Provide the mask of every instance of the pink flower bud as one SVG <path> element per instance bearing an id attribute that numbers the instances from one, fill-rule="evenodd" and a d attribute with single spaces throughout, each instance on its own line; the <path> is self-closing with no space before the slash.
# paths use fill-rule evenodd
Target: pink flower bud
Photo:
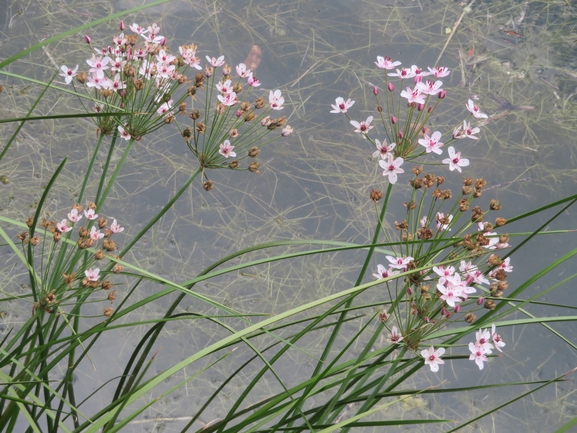
<path id="1" fill-rule="evenodd" d="M 237 110 L 236 112 L 236 116 L 237 118 L 243 115 L 243 112 L 241 110 Z"/>
<path id="2" fill-rule="evenodd" d="M 484 303 L 484 299 L 483 297 L 479 297 L 477 301 L 477 305 L 482 305 Z"/>
<path id="3" fill-rule="evenodd" d="M 160 46 L 165 46 L 166 42 L 166 37 L 163 37 L 161 41 L 160 42 Z"/>
<path id="4" fill-rule="evenodd" d="M 125 25 L 124 21 L 120 21 L 120 26 L 119 24 L 120 31 L 124 31 L 125 27 Z"/>
<path id="5" fill-rule="evenodd" d="M 446 96 L 446 91 L 442 90 L 443 91 L 439 92 L 438 97 L 439 95 L 439 99 L 444 99 Z"/>
<path id="6" fill-rule="evenodd" d="M 390 92 L 393 92 L 394 90 L 394 85 L 392 83 L 388 83 L 387 87 Z"/>
<path id="7" fill-rule="evenodd" d="M 456 313 L 459 313 L 461 308 L 461 306 L 460 305 L 456 305 L 454 309 L 455 314 Z"/>
<path id="8" fill-rule="evenodd" d="M 424 135 L 425 133 L 426 135 L 427 129 L 424 125 L 421 130 L 421 131 Z"/>
<path id="9" fill-rule="evenodd" d="M 374 86 L 373 90 L 373 94 L 376 96 L 377 96 L 379 92 L 378 87 Z"/>
<path id="10" fill-rule="evenodd" d="M 396 124 L 398 120 L 396 116 L 391 116 L 391 122 L 392 124 Z"/>
<path id="11" fill-rule="evenodd" d="M 423 111 L 423 110 L 425 106 L 425 105 L 421 103 L 421 104 L 418 105 L 418 111 Z"/>
<path id="12" fill-rule="evenodd" d="M 412 289 L 409 287 L 407 287 L 407 292 L 410 297 L 413 293 Z"/>
<path id="13" fill-rule="evenodd" d="M 123 89 L 118 92 L 118 93 L 122 98 L 126 97 L 127 92 L 125 92 L 127 91 Z"/>
<path id="14" fill-rule="evenodd" d="M 424 319 L 426 323 L 430 323 L 430 318 L 429 317 L 425 317 Z"/>
<path id="15" fill-rule="evenodd" d="M 443 316 L 447 316 L 447 311 L 445 307 L 442 307 L 441 311 L 441 315 Z"/>
<path id="16" fill-rule="evenodd" d="M 401 131 L 399 131 L 398 136 L 401 140 L 402 139 L 404 138 L 404 133 Z"/>
<path id="17" fill-rule="evenodd" d="M 433 106 L 429 106 L 427 110 L 429 114 L 430 113 L 433 111 Z"/>
<path id="18" fill-rule="evenodd" d="M 129 63 L 131 60 L 132 52 L 132 48 L 129 44 L 126 54 L 126 58 Z"/>
<path id="19" fill-rule="evenodd" d="M 86 43 L 90 44 L 91 42 L 91 38 L 87 35 L 84 36 Z"/>

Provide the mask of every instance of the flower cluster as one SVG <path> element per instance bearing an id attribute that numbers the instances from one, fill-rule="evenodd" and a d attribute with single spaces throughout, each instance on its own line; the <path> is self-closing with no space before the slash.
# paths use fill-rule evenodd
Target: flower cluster
<path id="1" fill-rule="evenodd" d="M 256 144 L 263 141 L 268 134 L 276 130 L 281 132 L 275 137 L 265 139 L 269 142 L 281 136 L 290 136 L 294 129 L 286 123 L 286 116 L 274 118 L 272 114 L 283 109 L 285 100 L 280 89 L 269 91 L 268 100 L 262 97 L 251 98 L 252 90 L 262 85 L 252 72 L 243 62 L 235 66 L 237 77 L 232 76 L 233 69 L 225 62 L 225 56 L 217 57 L 205 56 L 208 62 L 203 71 L 197 73 L 193 85 L 188 88 L 188 95 L 195 105 L 200 91 L 204 91 L 204 106 L 187 111 L 186 103 L 182 102 L 179 107 L 179 112 L 187 115 L 192 121 L 192 127 L 179 128 L 186 144 L 200 164 L 205 180 L 203 187 L 209 191 L 213 186 L 204 169 L 226 168 L 239 169 L 243 158 L 256 158 L 260 151 Z M 246 168 L 252 172 L 257 172 L 260 165 L 259 161 L 251 161 Z M 217 78 L 217 68 L 221 68 L 221 75 Z"/>
<path id="2" fill-rule="evenodd" d="M 66 84 L 72 84 L 75 77 L 77 83 L 83 85 L 93 103 L 93 111 L 104 114 L 94 118 L 101 133 L 110 135 L 116 128 L 122 138 L 139 140 L 145 135 L 174 120 L 174 115 L 178 110 L 179 100 L 175 102 L 173 96 L 177 87 L 187 82 L 186 70 L 190 68 L 199 69 L 200 60 L 196 55 L 196 47 L 192 45 L 179 47 L 180 57 L 171 54 L 166 43 L 166 38 L 160 34 L 160 28 L 155 24 L 143 28 L 136 23 L 128 27 L 134 34 L 124 34 L 125 24 L 120 22 L 121 33 L 112 37 L 112 45 L 93 49 L 92 56 L 85 61 L 89 67 L 88 72 L 78 72 L 78 64 L 74 69 L 62 65 L 60 73 Z M 91 44 L 91 37 L 85 36 L 87 43 Z"/>
<path id="3" fill-rule="evenodd" d="M 34 305 L 34 309 L 39 308 L 49 313 L 53 313 L 70 298 L 92 293 L 96 289 L 100 288 L 107 291 L 113 287 L 109 280 L 102 281 L 101 267 L 95 266 L 97 262 L 109 257 L 120 259 L 112 254 L 117 248 L 113 235 L 123 232 L 124 228 L 119 225 L 115 218 L 109 225 L 108 220 L 96 213 L 96 205 L 90 202 L 85 210 L 79 203 L 74 205 L 65 219 L 58 221 L 44 219 L 39 225 L 44 231 L 43 239 L 45 243 L 51 236 L 51 242 L 40 249 L 34 249 L 39 257 L 32 262 L 35 267 L 38 263 L 41 268 L 49 272 L 42 280 L 38 279 L 35 283 L 39 289 L 38 302 Z M 34 228 L 34 218 L 27 219 L 27 224 L 34 235 L 29 238 L 29 232 L 22 232 L 17 236 L 23 246 L 29 244 L 36 247 L 42 240 Z M 84 219 L 88 222 L 87 226 L 78 227 L 75 251 L 69 252 L 70 245 L 75 245 L 71 239 L 72 231 L 77 223 Z M 116 297 L 115 291 L 109 291 L 106 298 L 112 303 Z M 119 273 L 124 268 L 116 263 L 112 268 L 112 273 Z M 105 315 L 110 316 L 113 308 L 105 308 Z"/>
<path id="4" fill-rule="evenodd" d="M 446 91 L 442 89 L 443 83 L 440 79 L 449 75 L 450 71 L 445 67 L 428 68 L 428 72 L 414 65 L 409 68 L 397 68 L 401 63 L 390 58 L 378 56 L 375 64 L 385 72 L 385 100 L 384 107 L 379 102 L 380 90 L 376 85 L 373 90 L 377 104 L 377 111 L 380 115 L 384 129 L 385 137 L 381 140 L 371 137 L 370 132 L 375 126 L 371 124 L 374 118 L 370 116 L 364 121 L 351 120 L 348 111 L 356 101 L 337 97 L 331 113 L 344 113 L 354 128 L 354 132 L 360 134 L 377 148 L 372 157 L 379 159 L 379 164 L 391 184 L 397 183 L 398 175 L 405 171 L 401 166 L 408 160 L 414 160 L 425 155 L 433 153 L 439 155 L 443 154 L 443 147 L 447 148 L 448 158 L 443 158 L 442 163 L 448 165 L 451 171 L 456 170 L 462 173 L 462 167 L 469 166 L 469 160 L 461 156 L 451 144 L 463 138 L 478 139 L 479 127 L 471 127 L 467 120 L 455 127 L 451 133 L 446 133 L 444 138 L 440 131 L 432 132 L 428 124 L 435 109 L 446 96 Z M 487 117 L 470 98 L 465 107 L 475 119 L 483 119 Z M 408 80 L 412 81 L 412 87 L 407 86 L 394 98 L 395 86 L 390 80 L 390 76 L 401 80 L 401 88 L 405 86 Z M 406 114 L 401 115 L 401 108 L 405 102 L 407 109 Z"/>

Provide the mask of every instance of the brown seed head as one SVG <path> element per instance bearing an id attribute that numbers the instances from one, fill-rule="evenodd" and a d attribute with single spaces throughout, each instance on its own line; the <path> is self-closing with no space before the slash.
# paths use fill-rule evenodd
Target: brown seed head
<path id="1" fill-rule="evenodd" d="M 229 167 L 232 169 L 234 169 L 238 168 L 240 164 L 239 161 L 240 160 L 234 160 L 229 163 Z"/>
<path id="2" fill-rule="evenodd" d="M 479 206 L 475 206 L 472 210 L 472 215 L 471 220 L 472 218 L 472 222 L 481 222 L 483 221 L 484 213 L 480 207 Z"/>
<path id="3" fill-rule="evenodd" d="M 261 98 L 259 98 L 255 101 L 254 105 L 256 109 L 261 109 L 265 107 L 266 106 L 266 102 L 265 99 Z"/>
<path id="4" fill-rule="evenodd" d="M 490 209 L 493 210 L 500 210 L 501 208 L 501 202 L 498 200 L 493 199 L 490 203 Z"/>
<path id="5" fill-rule="evenodd" d="M 247 123 L 257 117 L 256 116 L 254 113 L 254 112 L 250 112 L 244 115 L 244 119 Z"/>
<path id="6" fill-rule="evenodd" d="M 118 264 L 115 264 L 113 268 L 113 272 L 119 274 L 117 273 L 123 272 L 121 271 L 125 268 L 124 267 L 117 263 Z"/>
<path id="7" fill-rule="evenodd" d="M 196 120 L 200 118 L 201 116 L 201 111 L 197 109 L 198 110 L 192 110 L 189 115 L 189 116 L 192 120 Z"/>
<path id="8" fill-rule="evenodd" d="M 417 236 L 419 239 L 423 239 L 427 240 L 432 238 L 433 237 L 433 233 L 431 229 L 427 228 L 419 228 L 417 231 Z"/>
<path id="9" fill-rule="evenodd" d="M 476 320 L 476 316 L 472 313 L 467 313 L 465 316 L 464 320 L 468 323 L 472 323 Z"/>
<path id="10" fill-rule="evenodd" d="M 498 266 L 502 264 L 503 262 L 501 258 L 497 255 L 493 254 L 489 257 L 488 262 L 489 264 L 493 266 Z"/>
<path id="11" fill-rule="evenodd" d="M 59 242 L 61 239 L 62 234 L 58 231 L 54 231 L 53 234 L 53 238 L 54 242 Z"/>
<path id="12" fill-rule="evenodd" d="M 467 186 L 463 186 L 462 189 L 462 194 L 464 195 L 468 195 L 472 193 L 473 189 L 471 187 Z"/>
<path id="13" fill-rule="evenodd" d="M 30 239 L 30 244 L 31 242 L 32 246 L 37 246 L 40 241 L 40 238 L 36 235 Z"/>
<path id="14" fill-rule="evenodd" d="M 205 75 L 201 72 L 198 72 L 195 77 L 195 83 L 196 87 L 201 87 L 205 79 Z"/>
<path id="15" fill-rule="evenodd" d="M 383 196 L 383 195 L 380 191 L 373 189 L 370 193 L 370 199 L 374 201 L 376 204 Z"/>
<path id="16" fill-rule="evenodd" d="M 405 220 L 401 222 L 395 221 L 395 226 L 398 231 L 400 231 L 408 228 L 408 224 L 406 220 Z"/>
<path id="17" fill-rule="evenodd" d="M 233 86 L 233 90 L 237 95 L 241 93 L 243 89 L 243 87 L 241 83 L 240 82 L 236 82 Z"/>
<path id="18" fill-rule="evenodd" d="M 28 227 L 32 227 L 34 222 L 34 217 L 28 217 L 26 220 L 26 224 Z"/>
<path id="19" fill-rule="evenodd" d="M 461 212 L 465 212 L 465 211 L 469 210 L 470 205 L 467 199 L 466 198 L 462 198 L 459 203 L 459 208 Z"/>
<path id="20" fill-rule="evenodd" d="M 261 164 L 257 161 L 252 161 L 254 162 L 251 162 L 248 168 L 249 171 L 255 173 L 260 173 L 258 169 L 259 169 L 260 165 Z"/>
<path id="21" fill-rule="evenodd" d="M 193 85 L 188 87 L 187 92 L 188 96 L 194 97 L 197 91 L 197 87 Z"/>
<path id="22" fill-rule="evenodd" d="M 206 77 L 210 77 L 212 76 L 214 71 L 213 67 L 207 65 L 204 70 L 204 74 Z"/>
<path id="23" fill-rule="evenodd" d="M 404 207 L 405 207 L 409 210 L 412 210 L 416 208 L 417 206 L 416 202 L 412 200 L 411 201 L 403 203 Z"/>
<path id="24" fill-rule="evenodd" d="M 488 299 L 485 301 L 484 308 L 490 310 L 494 310 L 496 309 L 496 305 L 495 301 L 491 300 L 492 299 Z"/>
<path id="25" fill-rule="evenodd" d="M 495 221 L 495 225 L 499 227 L 505 225 L 507 221 L 505 218 L 498 217 Z"/>
<path id="26" fill-rule="evenodd" d="M 409 182 L 411 186 L 415 189 L 419 189 L 422 188 L 423 184 L 423 182 L 421 178 L 417 177 L 415 179 L 411 179 Z"/>
<path id="27" fill-rule="evenodd" d="M 113 308 L 109 307 L 104 309 L 103 314 L 107 317 L 111 317 L 113 313 Z"/>
<path id="28" fill-rule="evenodd" d="M 103 217 L 99 217 L 98 220 L 98 225 L 100 229 L 102 229 L 106 227 L 108 222 L 108 220 Z"/>
<path id="29" fill-rule="evenodd" d="M 423 172 L 423 166 L 415 166 L 412 168 L 412 172 L 416 175 L 418 176 L 419 175 Z"/>
<path id="30" fill-rule="evenodd" d="M 23 241 L 27 239 L 29 235 L 29 233 L 25 231 L 23 231 L 17 235 L 17 239 L 20 239 L 18 240 Z"/>
<path id="31" fill-rule="evenodd" d="M 191 129 L 187 127 L 181 133 L 181 134 L 186 141 L 192 137 L 192 131 Z"/>
<path id="32" fill-rule="evenodd" d="M 238 131 L 238 129 L 234 128 L 235 129 L 231 129 L 231 131 L 229 133 L 229 137 L 232 138 L 236 138 L 240 135 Z"/>
<path id="33" fill-rule="evenodd" d="M 97 260 L 101 260 L 105 258 L 105 253 L 103 252 L 100 249 L 96 251 L 95 255 L 95 259 Z"/>
<path id="34" fill-rule="evenodd" d="M 436 176 L 436 182 L 437 186 L 439 186 L 444 183 L 445 179 L 445 177 L 443 176 Z"/>
<path id="35" fill-rule="evenodd" d="M 256 147 L 252 147 L 248 152 L 248 156 L 254 158 L 258 156 L 260 152 L 259 148 L 255 146 Z"/>
<path id="36" fill-rule="evenodd" d="M 84 84 L 86 81 L 87 77 L 86 73 L 81 71 L 81 72 L 78 73 L 75 78 L 79 83 Z"/>
<path id="37" fill-rule="evenodd" d="M 206 128 L 204 123 L 200 122 L 199 121 L 196 125 L 196 131 L 201 134 L 204 134 Z"/>
<path id="38" fill-rule="evenodd" d="M 115 241 L 111 239 L 105 239 L 102 244 L 103 248 L 107 251 L 112 251 L 116 250 L 117 247 Z"/>
<path id="39" fill-rule="evenodd" d="M 137 91 L 139 91 L 143 90 L 145 86 L 144 81 L 140 78 L 133 80 L 133 82 L 134 86 Z"/>
<path id="40" fill-rule="evenodd" d="M 108 295 L 108 297 L 107 297 L 110 302 L 113 303 L 117 296 L 116 295 L 116 290 L 112 290 Z"/>
<path id="41" fill-rule="evenodd" d="M 214 183 L 210 180 L 208 180 L 203 183 L 203 188 L 207 191 L 209 191 L 213 189 Z"/>

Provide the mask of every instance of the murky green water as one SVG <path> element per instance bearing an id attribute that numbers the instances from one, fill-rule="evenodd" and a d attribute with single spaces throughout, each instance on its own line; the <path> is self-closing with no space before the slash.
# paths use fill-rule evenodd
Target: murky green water
<path id="1" fill-rule="evenodd" d="M 444 87 L 449 90 L 447 108 L 434 119 L 439 124 L 454 125 L 462 115 L 461 107 L 469 97 L 477 96 L 482 109 L 495 118 L 484 127 L 479 142 L 470 141 L 461 149 L 471 161 L 469 175 L 488 179 L 487 197 L 502 200 L 504 217 L 510 217 L 576 191 L 577 8 L 567 1 L 476 1 L 468 12 L 454 1 L 215 1 L 177 1 L 125 18 L 125 22 L 158 23 L 173 47 L 193 40 L 202 56 L 224 54 L 231 64 L 242 62 L 253 45 L 261 47 L 264 56 L 256 74 L 265 90 L 280 88 L 287 94 L 289 121 L 297 133 L 262 150 L 260 174 L 220 171 L 209 174 L 217 187 L 207 194 L 198 181 L 126 259 L 175 281 L 190 279 L 207 264 L 233 251 L 268 240 L 310 238 L 365 242 L 371 235 L 375 215 L 368 194 L 372 188 L 385 189 L 378 165 L 370 159 L 372 151 L 342 117 L 328 113 L 336 95 L 357 100 L 352 116 L 358 120 L 374 113 L 371 83 L 381 84 L 373 63 L 377 55 L 394 57 L 407 65 L 433 66 L 437 58 L 453 71 Z M 52 212 L 70 208 L 95 138 L 95 128 L 89 121 L 65 122 L 45 121 L 27 125 L 0 170 L 11 182 L 0 186 L 0 207 L 5 215 L 24 217 L 31 213 L 40 190 L 65 155 L 70 159 L 50 206 Z M 280 263 L 221 278 L 195 288 L 218 301 L 242 311 L 277 313 L 312 299 L 350 287 L 363 254 L 349 253 Z M 118 181 L 119 188 L 109 199 L 106 210 L 127 225 L 126 236 L 136 233 L 197 167 L 176 129 L 168 127 L 137 144 Z M 424 373 L 416 379 L 424 386 L 447 380 L 453 386 L 509 381 L 550 378 L 576 366 L 576 352 L 546 328 L 536 325 L 503 332 L 508 345 L 506 353 L 481 372 L 467 362 L 454 362 L 437 376 Z M 41 40 L 88 21 L 137 5 L 135 0 L 96 3 L 88 1 L 10 3 L 0 18 L 0 56 L 4 58 Z M 572 383 L 561 383 L 480 421 L 474 431 L 551 431 L 574 412 Z M 241 353 L 226 367 L 208 374 L 160 404 L 147 418 L 167 418 L 133 426 L 133 431 L 178 431 L 181 421 L 171 419 L 190 415 L 226 376 L 228 369 L 242 364 L 249 353 Z M 514 389 L 473 395 L 468 400 L 426 399 L 381 416 L 425 416 L 467 419 L 519 392 Z M 89 53 L 79 34 L 15 62 L 11 71 L 46 81 L 61 64 L 83 64 Z M 222 336 L 224 331 L 203 325 L 168 325 L 153 368 L 158 372 Z M 121 367 L 140 335 L 135 331 L 108 342 L 82 371 L 88 395 Z M 516 269 L 509 281 L 513 288 L 550 260 L 574 247 L 574 237 L 541 237 L 511 259 Z M 0 117 L 23 115 L 39 89 L 11 78 L 0 77 L 5 89 L 1 95 Z M 62 113 L 81 109 L 75 98 L 52 92 L 37 114 Z M 244 386 L 239 378 L 212 408 L 214 418 L 221 417 Z M 576 264 L 567 262 L 534 287 L 527 296 L 571 274 Z M 301 353 L 278 368 L 309 373 L 314 362 Z M 564 287 L 547 296 L 547 302 L 574 303 L 573 287 Z M 116 34 L 116 21 L 89 32 L 95 41 Z M 563 215 L 550 229 L 576 227 L 575 210 Z M 279 387 L 268 377 L 253 398 L 264 398 Z M 394 221 L 406 198 L 399 188 L 394 198 L 390 221 Z M 576 336 L 575 323 L 551 325 L 565 336 Z M 164 300 L 143 315 L 159 316 L 170 300 Z M 26 281 L 24 273 L 10 278 L 7 291 Z M 4 317 L 8 323 L 20 322 L 28 310 Z M 2 143 L 15 127 L 9 124 L 0 130 Z M 462 178 L 456 173 L 447 176 L 449 184 L 458 185 Z M 191 310 L 201 306 L 186 301 L 181 308 Z M 531 230 L 534 225 L 516 226 L 517 231 Z M 143 293 L 159 289 L 148 284 Z"/>

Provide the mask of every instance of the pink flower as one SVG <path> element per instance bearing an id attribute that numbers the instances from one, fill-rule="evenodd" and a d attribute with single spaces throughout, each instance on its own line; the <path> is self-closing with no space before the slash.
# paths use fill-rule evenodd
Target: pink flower
<path id="1" fill-rule="evenodd" d="M 450 171 L 456 170 L 462 173 L 461 167 L 465 167 L 469 165 L 469 160 L 461 157 L 461 152 L 454 153 L 456 152 L 453 146 L 449 146 L 448 150 L 449 158 L 447 158 L 442 161 L 445 164 L 449 164 Z"/>
<path id="2" fill-rule="evenodd" d="M 207 61 L 214 67 L 219 67 L 223 65 L 224 65 L 225 61 L 224 60 L 224 55 L 223 55 L 219 57 L 218 58 L 206 56 Z"/>
<path id="3" fill-rule="evenodd" d="M 450 285 L 447 287 L 442 284 L 437 284 L 437 289 L 441 294 L 440 299 L 446 302 L 450 307 L 455 308 L 456 304 L 462 302 L 463 300 L 460 296 L 461 292 L 459 288 L 455 288 Z"/>
<path id="4" fill-rule="evenodd" d="M 385 57 L 377 56 L 377 62 L 375 62 L 378 68 L 390 70 L 391 70 L 402 63 L 398 61 L 393 62 L 391 58 L 389 57 Z"/>
<path id="5" fill-rule="evenodd" d="M 217 89 L 224 95 L 226 95 L 232 93 L 233 91 L 232 81 L 230 80 L 226 80 L 223 84 L 220 80 L 216 85 Z"/>
<path id="6" fill-rule="evenodd" d="M 393 155 L 388 153 L 386 161 L 382 159 L 378 161 L 380 166 L 383 170 L 383 176 L 388 176 L 390 184 L 396 183 L 397 179 L 397 174 L 404 173 L 404 170 L 399 167 L 404 163 L 404 159 L 398 156 L 393 162 Z"/>
<path id="7" fill-rule="evenodd" d="M 442 277 L 446 277 L 454 275 L 455 269 L 453 266 L 448 266 L 446 269 L 444 266 L 433 266 L 433 271 L 438 275 Z"/>
<path id="8" fill-rule="evenodd" d="M 129 25 L 130 30 L 131 30 L 135 33 L 141 35 L 145 34 L 149 31 L 135 23 L 133 23 L 130 27 Z"/>
<path id="9" fill-rule="evenodd" d="M 220 143 L 220 148 L 219 153 L 222 155 L 226 158 L 232 157 L 236 157 L 236 153 L 234 151 L 233 153 L 234 146 L 231 145 L 229 140 L 225 140 L 221 145 Z"/>
<path id="10" fill-rule="evenodd" d="M 115 218 L 110 226 L 110 231 L 111 229 L 112 233 L 119 233 L 123 231 L 125 229 L 118 224 L 116 219 Z"/>
<path id="11" fill-rule="evenodd" d="M 501 347 L 503 347 L 507 344 L 502 340 L 501 336 L 496 333 L 496 326 L 493 324 L 492 326 L 491 337 L 496 349 L 502 352 Z"/>
<path id="12" fill-rule="evenodd" d="M 169 101 L 164 103 L 157 109 L 157 113 L 160 114 L 164 114 L 170 111 L 171 108 L 173 103 L 173 99 Z"/>
<path id="13" fill-rule="evenodd" d="M 61 222 L 57 223 L 56 222 L 56 227 L 59 232 L 61 233 L 65 233 L 73 229 L 72 228 L 68 226 L 68 221 L 67 219 L 63 219 Z"/>
<path id="14" fill-rule="evenodd" d="M 129 140 L 131 137 L 130 133 L 123 128 L 123 127 L 119 125 L 118 128 L 119 133 L 120 131 L 120 137 L 126 140 Z"/>
<path id="15" fill-rule="evenodd" d="M 68 219 L 72 222 L 78 222 L 82 217 L 82 215 L 79 215 L 77 209 L 72 209 L 68 214 Z"/>
<path id="16" fill-rule="evenodd" d="M 391 73 L 388 75 L 392 76 L 396 76 L 403 79 L 412 78 L 416 75 L 415 70 L 412 68 L 401 68 L 400 70 L 396 68 L 396 73 Z"/>
<path id="17" fill-rule="evenodd" d="M 436 229 L 439 231 L 444 231 L 448 229 L 449 228 L 449 224 L 441 224 L 443 223 L 439 222 L 445 219 L 445 215 L 441 212 L 437 212 L 436 217 L 437 224 L 436 225 Z M 448 214 L 447 217 L 449 219 L 449 223 L 453 220 L 453 215 Z"/>
<path id="18" fill-rule="evenodd" d="M 401 97 L 403 97 L 407 99 L 409 104 L 410 103 L 423 104 L 425 103 L 425 98 L 423 94 L 422 94 L 419 86 L 414 86 L 416 87 L 412 90 L 408 87 L 403 91 L 401 93 Z"/>
<path id="19" fill-rule="evenodd" d="M 282 105 L 284 104 L 284 97 L 281 96 L 281 90 L 278 89 L 273 92 L 274 91 L 270 91 L 269 96 L 269 101 L 270 107 L 274 110 L 279 110 L 283 109 Z"/>
<path id="20" fill-rule="evenodd" d="M 236 66 L 236 71 L 239 76 L 239 77 L 244 78 L 248 77 L 251 72 L 249 72 L 251 71 L 246 69 L 246 65 L 244 63 L 240 63 L 240 64 Z"/>
<path id="21" fill-rule="evenodd" d="M 104 237 L 104 233 L 101 233 L 99 229 L 98 231 L 95 226 L 93 226 L 90 231 L 90 238 L 96 241 L 103 238 Z"/>
<path id="22" fill-rule="evenodd" d="M 65 65 L 61 66 L 61 73 L 58 74 L 64 78 L 66 84 L 70 84 L 72 80 L 77 74 L 78 68 L 78 64 L 74 69 L 70 69 L 66 66 Z"/>
<path id="23" fill-rule="evenodd" d="M 86 278 L 90 281 L 98 281 L 99 279 L 99 275 L 100 269 L 98 268 L 91 268 L 87 270 L 85 270 L 85 272 Z"/>
<path id="24" fill-rule="evenodd" d="M 391 343 L 392 344 L 396 344 L 400 343 L 403 339 L 402 335 L 398 332 L 398 329 L 394 325 L 391 330 L 391 332 L 387 337 L 387 342 Z"/>
<path id="25" fill-rule="evenodd" d="M 442 66 L 444 67 L 440 67 L 428 68 L 429 70 L 435 77 L 440 78 L 448 76 L 450 74 L 450 70 L 446 67 Z"/>
<path id="26" fill-rule="evenodd" d="M 475 118 L 488 118 L 488 116 L 480 111 L 479 107 L 474 104 L 473 100 L 469 99 L 467 104 L 466 106 L 467 110 L 471 112 Z"/>
<path id="27" fill-rule="evenodd" d="M 116 73 L 118 74 L 115 74 L 114 80 L 113 80 L 110 88 L 115 91 L 117 91 L 125 88 L 126 87 L 124 82 L 120 80 L 120 74 Z"/>
<path id="28" fill-rule="evenodd" d="M 421 351 L 421 355 L 425 360 L 425 364 L 430 366 L 432 372 L 438 372 L 440 364 L 445 364 L 441 357 L 445 352 L 445 348 L 440 348 L 435 351 L 434 347 L 432 345 L 430 348 Z"/>
<path id="29" fill-rule="evenodd" d="M 384 266 L 378 263 L 377 268 L 377 273 L 372 274 L 375 278 L 379 279 L 383 279 L 388 277 L 394 275 L 398 274 L 400 272 L 393 270 L 391 266 L 388 269 Z"/>
<path id="30" fill-rule="evenodd" d="M 387 145 L 386 139 L 384 139 L 382 145 L 378 139 L 375 139 L 375 144 L 377 149 L 372 155 L 373 158 L 376 158 L 380 156 L 382 159 L 386 159 L 387 155 L 391 154 L 393 150 L 396 146 L 396 143 L 392 143 L 389 145 Z"/>
<path id="31" fill-rule="evenodd" d="M 180 52 L 184 63 L 198 70 L 201 70 L 202 68 L 200 64 L 200 60 L 196 57 L 196 51 L 189 47 L 184 47 L 182 46 L 178 48 Z"/>
<path id="32" fill-rule="evenodd" d="M 469 349 L 471 352 L 470 357 L 469 355 L 469 360 L 474 360 L 475 362 L 478 366 L 481 371 L 484 367 L 483 363 L 488 361 L 488 359 L 485 355 L 486 351 L 485 353 L 482 348 L 477 344 L 471 342 L 470 344 L 469 342 Z"/>
<path id="33" fill-rule="evenodd" d="M 441 87 L 443 83 L 440 81 L 431 82 L 430 80 L 426 80 L 425 84 L 421 82 L 416 85 L 420 88 L 420 89 L 422 93 L 429 95 L 436 95 L 440 92 L 442 91 Z"/>
<path id="34" fill-rule="evenodd" d="M 471 128 L 471 124 L 465 121 L 463 123 L 463 127 L 459 126 L 454 129 L 453 133 L 453 137 L 456 139 L 469 138 L 477 140 L 479 138 L 473 135 L 476 134 L 480 132 L 480 131 L 479 127 Z"/>
<path id="35" fill-rule="evenodd" d="M 352 107 L 354 105 L 355 101 L 350 99 L 345 100 L 341 97 L 337 97 L 335 101 L 337 103 L 335 104 L 331 104 L 331 105 L 333 109 L 330 113 L 346 113 L 348 109 Z"/>
<path id="36" fill-rule="evenodd" d="M 433 152 L 440 155 L 443 151 L 439 148 L 445 144 L 439 141 L 441 138 L 441 134 L 439 131 L 435 131 L 430 137 L 425 134 L 423 139 L 419 139 L 418 142 L 421 145 L 425 147 L 427 153 Z"/>
<path id="37" fill-rule="evenodd" d="M 94 53 L 90 59 L 86 60 L 87 64 L 91 67 L 88 72 L 94 75 L 101 79 L 104 78 L 104 70 L 109 69 L 107 65 L 111 59 L 107 56 L 102 58 L 97 56 Z"/>
<path id="38" fill-rule="evenodd" d="M 247 79 L 248 83 L 251 87 L 257 87 L 261 85 L 260 81 L 255 77 L 253 76 L 252 72 L 251 72 Z"/>
<path id="39" fill-rule="evenodd" d="M 163 49 L 162 48 L 156 56 L 157 59 L 159 63 L 166 64 L 173 62 L 176 58 L 173 54 L 169 54 Z"/>
<path id="40" fill-rule="evenodd" d="M 403 270 L 403 271 L 407 269 L 407 264 L 414 260 L 414 258 L 410 256 L 406 257 L 407 258 L 399 257 L 386 256 L 386 259 L 391 263 L 390 267 L 392 268 L 399 269 Z"/>
<path id="41" fill-rule="evenodd" d="M 476 340 L 475 345 L 479 347 L 484 352 L 482 353 L 491 354 L 492 352 L 493 346 L 490 342 L 491 335 L 487 329 L 481 329 L 476 332 Z"/>
<path id="42" fill-rule="evenodd" d="M 354 120 L 350 120 L 350 124 L 356 128 L 353 132 L 365 134 L 371 129 L 375 127 L 373 126 L 369 126 L 373 119 L 373 116 L 369 116 L 366 121 L 361 121 L 360 123 Z"/>
<path id="43" fill-rule="evenodd" d="M 235 92 L 231 92 L 231 93 L 223 95 L 217 95 L 217 97 L 222 104 L 226 106 L 230 106 L 234 105 L 238 102 L 236 98 L 236 94 Z"/>
<path id="44" fill-rule="evenodd" d="M 97 217 L 98 219 L 98 214 L 95 214 L 95 211 L 92 209 L 86 209 L 88 210 L 84 210 L 84 214 L 87 219 L 90 220 L 95 220 Z"/>

